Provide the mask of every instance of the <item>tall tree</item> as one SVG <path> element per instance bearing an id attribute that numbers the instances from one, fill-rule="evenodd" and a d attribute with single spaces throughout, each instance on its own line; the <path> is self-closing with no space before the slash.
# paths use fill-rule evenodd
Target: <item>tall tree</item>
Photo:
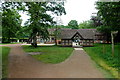
<path id="1" fill-rule="evenodd" d="M 96 27 L 101 26 L 102 25 L 102 21 L 100 17 L 98 16 L 91 16 L 91 20 L 93 21 L 93 26 Z"/>
<path id="2" fill-rule="evenodd" d="M 3 2 L 1 6 L 3 8 L 1 9 L 0 10 L 1 14 L 2 12 L 2 38 L 3 40 L 1 41 L 6 42 L 11 42 L 10 39 L 10 38 L 14 38 L 12 37 L 16 38 L 17 36 L 16 35 L 17 31 L 19 31 L 21 27 L 21 22 L 23 21 L 19 18 L 22 16 L 20 16 L 18 11 L 21 10 L 23 10 L 25 8 L 23 7 L 21 2 Z"/>
<path id="3" fill-rule="evenodd" d="M 32 45 L 35 47 L 37 47 L 37 36 L 41 36 L 44 38 L 42 39 L 46 39 L 48 38 L 48 34 L 49 34 L 47 30 L 49 26 L 54 25 L 55 23 L 55 21 L 53 21 L 53 17 L 51 15 L 47 14 L 48 11 L 59 16 L 66 13 L 64 7 L 64 2 L 58 2 L 60 3 L 54 2 L 28 2 L 30 3 L 26 3 L 28 14 L 30 17 L 29 22 L 30 26 L 29 24 L 29 30 L 30 30 L 32 31 L 31 36 L 30 36 L 33 42 Z"/>
<path id="4" fill-rule="evenodd" d="M 99 26 L 99 30 L 105 33 L 110 36 L 110 32 L 111 34 L 112 48 L 112 55 L 114 55 L 114 36 L 115 38 L 114 34 L 118 34 L 116 33 L 120 34 L 120 9 L 119 11 L 120 7 L 120 2 L 98 2 L 96 3 L 97 7 L 96 7 L 99 11 L 98 12 L 98 16 L 102 19 L 103 23 L 103 24 L 100 28 Z M 118 35 L 119 37 L 120 37 L 120 35 Z M 117 39 L 119 39 L 120 41 L 120 38 Z"/>
<path id="5" fill-rule="evenodd" d="M 120 37 L 119 35 L 120 33 L 120 22 L 119 24 L 120 20 L 120 17 L 119 19 L 120 15 L 120 9 L 119 11 L 120 7 L 120 2 L 97 2 L 96 5 L 97 5 L 96 9 L 98 9 L 98 13 L 97 13 L 100 18 L 101 18 L 103 25 L 98 28 L 99 30 L 105 33 L 108 37 L 109 39 L 111 31 L 118 31 L 118 33 L 117 37 Z M 118 38 L 116 39 L 120 41 L 120 39 Z"/>
<path id="6" fill-rule="evenodd" d="M 9 10 L 4 10 L 2 16 L 2 38 L 3 40 L 1 41 L 6 42 L 10 42 L 10 38 L 16 37 L 15 33 L 19 30 L 20 30 L 21 26 L 21 21 L 19 13 L 15 10 L 13 9 L 7 9 Z"/>
<path id="7" fill-rule="evenodd" d="M 71 20 L 68 24 L 69 27 L 73 29 L 78 29 L 78 22 L 75 20 Z"/>

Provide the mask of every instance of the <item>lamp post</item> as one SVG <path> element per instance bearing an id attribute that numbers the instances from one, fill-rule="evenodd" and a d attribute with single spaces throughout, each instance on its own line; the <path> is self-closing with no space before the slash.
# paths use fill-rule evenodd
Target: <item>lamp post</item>
<path id="1" fill-rule="evenodd" d="M 112 48 L 112 56 L 114 56 L 114 35 L 118 33 L 118 31 L 111 31 L 111 36 Z"/>

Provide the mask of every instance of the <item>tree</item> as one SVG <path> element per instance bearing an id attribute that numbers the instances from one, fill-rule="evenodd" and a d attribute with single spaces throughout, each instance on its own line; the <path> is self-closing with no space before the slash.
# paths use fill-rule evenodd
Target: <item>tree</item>
<path id="1" fill-rule="evenodd" d="M 91 16 L 91 20 L 93 21 L 93 26 L 96 27 L 101 26 L 102 25 L 102 21 L 100 17 L 98 16 Z"/>
<path id="2" fill-rule="evenodd" d="M 3 10 L 2 19 L 2 38 L 3 40 L 1 41 L 6 42 L 11 42 L 10 39 L 11 38 L 15 37 L 14 38 L 16 37 L 15 33 L 20 30 L 21 26 L 21 21 L 19 13 L 15 10 L 13 9 L 6 9 L 8 10 Z"/>
<path id="3" fill-rule="evenodd" d="M 119 11 L 120 7 L 120 2 L 97 2 L 96 5 L 97 5 L 96 9 L 98 9 L 98 13 L 97 13 L 100 18 L 101 18 L 103 25 L 101 28 L 102 28 L 101 31 L 104 31 L 104 29 L 109 29 L 109 32 L 119 30 L 120 32 L 120 22 L 119 24 L 120 18 L 119 19 L 120 15 L 120 9 Z"/>
<path id="4" fill-rule="evenodd" d="M 16 34 L 21 28 L 21 24 L 22 20 L 19 18 L 22 16 L 20 16 L 18 11 L 20 10 L 24 10 L 24 7 L 23 7 L 21 2 L 3 2 L 1 6 L 3 8 L 1 9 L 0 10 L 1 14 L 2 12 L 2 22 L 1 20 L 2 24 L 2 42 L 11 42 L 10 39 L 10 38 L 14 38 L 12 37 L 17 38 Z"/>
<path id="5" fill-rule="evenodd" d="M 87 20 L 89 21 L 84 21 L 79 24 L 79 28 L 82 29 L 86 29 L 97 28 L 93 26 L 95 25 L 94 24 L 92 20 Z"/>
<path id="6" fill-rule="evenodd" d="M 119 19 L 120 15 L 120 9 L 119 11 L 120 7 L 120 2 L 98 2 L 96 3 L 97 7 L 96 7 L 99 11 L 98 12 L 98 16 L 102 19 L 103 23 L 103 25 L 99 27 L 99 29 L 100 31 L 105 33 L 109 35 L 109 37 L 111 32 L 111 36 L 112 40 L 111 38 L 112 42 L 112 51 L 114 47 L 113 44 L 114 46 L 113 42 L 114 43 L 113 41 L 114 39 L 113 32 L 119 31 L 118 32 L 118 34 L 120 34 L 120 22 L 119 24 L 120 20 L 120 17 Z M 120 35 L 117 36 L 119 36 L 120 38 Z"/>
<path id="7" fill-rule="evenodd" d="M 48 38 L 48 34 L 49 34 L 47 30 L 49 26 L 54 25 L 55 23 L 55 21 L 53 21 L 53 17 L 51 15 L 47 14 L 47 11 L 51 11 L 50 12 L 59 16 L 63 14 L 64 13 L 65 15 L 64 2 L 56 3 L 58 2 L 28 2 L 30 3 L 26 3 L 27 8 L 28 7 L 27 9 L 29 10 L 27 10 L 29 14 L 28 14 L 30 17 L 29 22 L 30 26 L 29 24 L 29 30 L 33 31 L 32 32 L 30 37 L 33 41 L 32 45 L 35 47 L 37 47 L 37 36 L 41 36 L 44 38 L 42 39 L 46 39 Z"/>
<path id="8" fill-rule="evenodd" d="M 72 28 L 70 26 L 66 25 L 67 26 L 63 25 L 57 25 L 59 29 L 60 28 Z"/>
<path id="9" fill-rule="evenodd" d="M 48 38 L 48 33 L 47 28 L 50 26 L 55 24 L 55 21 L 53 21 L 53 17 L 51 15 L 47 14 L 47 12 L 51 12 L 51 14 L 56 14 L 58 16 L 62 15 L 63 13 L 66 14 L 64 7 L 64 2 L 24 2 L 26 3 L 19 2 L 21 3 L 17 2 L 6 2 L 2 4 L 4 12 L 5 10 L 9 10 L 13 9 L 16 10 L 17 8 L 17 11 L 21 10 L 25 12 L 25 11 L 29 13 L 27 14 L 31 17 L 30 18 L 27 22 L 29 23 L 27 24 L 29 32 L 31 32 L 30 37 L 33 41 L 34 48 L 35 47 L 37 46 L 37 41 L 35 40 L 37 40 L 36 36 L 40 36 L 39 35 L 43 37 L 44 39 Z M 16 33 L 18 34 L 21 32 Z M 8 24 L 9 26 L 11 25 L 9 24 Z M 16 15 L 18 15 L 17 13 Z M 14 23 L 16 23 L 15 21 Z M 8 37 L 10 37 L 9 35 Z M 9 30 L 10 32 L 10 29 Z"/>
<path id="10" fill-rule="evenodd" d="M 61 29 L 59 26 L 56 26 L 56 28 L 54 32 L 55 40 L 55 45 L 57 45 L 57 40 L 59 40 L 60 39 Z"/>
<path id="11" fill-rule="evenodd" d="M 71 20 L 68 24 L 69 27 L 73 29 L 78 29 L 78 24 L 76 20 Z"/>
<path id="12" fill-rule="evenodd" d="M 21 39 L 22 37 L 22 39 L 27 38 L 28 38 L 31 32 L 29 31 L 27 26 L 23 26 L 19 29 L 20 30 L 15 33 L 17 34 L 15 34 L 17 39 Z"/>
<path id="13" fill-rule="evenodd" d="M 108 37 L 112 36 L 110 35 L 111 33 L 111 31 L 115 31 L 118 30 L 118 34 L 117 37 L 120 37 L 119 35 L 120 33 L 120 22 L 119 24 L 120 18 L 119 20 L 120 15 L 120 11 L 119 10 L 120 6 L 120 2 L 98 2 L 96 3 L 97 7 L 96 8 L 98 9 L 98 13 L 97 13 L 100 18 L 101 18 L 103 25 L 98 28 L 100 31 L 105 33 L 105 35 L 106 33 Z M 116 41 L 120 41 L 120 39 L 119 38 L 115 38 L 118 40 Z"/>

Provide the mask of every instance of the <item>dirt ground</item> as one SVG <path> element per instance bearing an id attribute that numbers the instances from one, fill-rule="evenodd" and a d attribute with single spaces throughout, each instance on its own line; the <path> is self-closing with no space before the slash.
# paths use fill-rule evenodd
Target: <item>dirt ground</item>
<path id="1" fill-rule="evenodd" d="M 11 45 L 6 45 L 11 47 L 11 50 L 9 56 L 9 64 L 8 68 L 9 73 L 8 77 L 11 78 L 103 78 L 103 74 L 93 65 L 92 61 L 89 56 L 88 56 L 84 50 L 74 50 L 71 56 L 70 57 L 70 58 L 63 62 L 58 64 L 46 64 L 36 60 L 36 59 L 33 58 L 29 55 L 25 54 L 25 53 L 22 48 L 21 45 L 22 44 L 13 44 Z"/>

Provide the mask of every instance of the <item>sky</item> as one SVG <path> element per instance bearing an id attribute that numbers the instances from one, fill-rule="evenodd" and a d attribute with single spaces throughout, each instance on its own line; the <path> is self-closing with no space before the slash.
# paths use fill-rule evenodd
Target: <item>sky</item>
<path id="1" fill-rule="evenodd" d="M 67 0 L 65 3 L 65 7 L 64 5 L 67 14 L 65 15 L 63 15 L 59 17 L 58 17 L 60 21 L 61 19 L 62 24 L 61 22 L 61 25 L 67 25 L 68 24 L 70 20 L 77 20 L 78 22 L 78 24 L 84 21 L 89 20 L 90 20 L 90 19 L 92 15 L 92 13 L 96 13 L 97 11 L 95 8 L 95 4 L 94 6 L 95 2 L 96 1 L 98 0 Z M 21 12 L 20 14 L 21 16 L 22 21 L 23 19 L 22 26 L 23 26 L 25 22 L 25 20 L 26 22 L 28 18 L 29 20 L 29 16 L 28 16 L 24 13 Z M 55 20 L 57 20 L 56 18 Z"/>

